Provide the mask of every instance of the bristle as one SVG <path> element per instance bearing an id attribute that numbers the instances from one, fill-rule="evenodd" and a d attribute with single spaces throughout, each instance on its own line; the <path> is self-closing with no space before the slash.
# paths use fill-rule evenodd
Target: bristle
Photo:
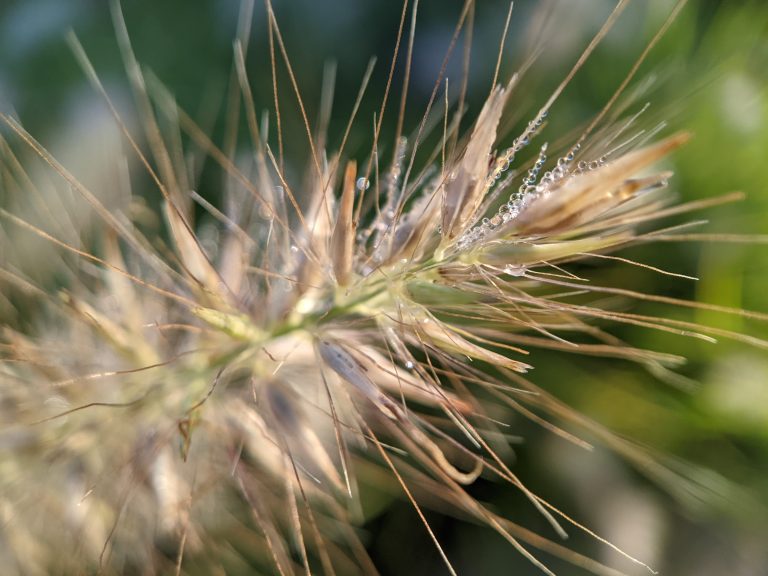
<path id="1" fill-rule="evenodd" d="M 347 166 L 344 177 L 341 197 L 338 208 L 338 213 L 331 240 L 331 251 L 334 271 L 336 279 L 340 286 L 344 286 L 349 283 L 352 265 L 355 235 L 356 229 L 353 220 L 353 209 L 356 187 L 357 172 L 355 162 L 350 162 Z M 367 185 L 364 179 L 360 186 L 361 191 Z"/>

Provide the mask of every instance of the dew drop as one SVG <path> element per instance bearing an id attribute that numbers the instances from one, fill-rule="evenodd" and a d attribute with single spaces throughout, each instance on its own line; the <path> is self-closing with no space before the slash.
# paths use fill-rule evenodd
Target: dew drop
<path id="1" fill-rule="evenodd" d="M 405 363 L 405 367 L 409 370 L 412 370 L 414 367 L 414 363 L 410 360 Z"/>
<path id="2" fill-rule="evenodd" d="M 370 186 L 370 181 L 365 177 L 361 177 L 356 180 L 356 184 L 355 185 L 357 190 L 361 192 L 367 190 Z"/>
<path id="3" fill-rule="evenodd" d="M 526 268 L 523 266 L 509 264 L 505 266 L 504 271 L 508 274 L 512 276 L 519 277 L 525 276 L 526 272 Z"/>

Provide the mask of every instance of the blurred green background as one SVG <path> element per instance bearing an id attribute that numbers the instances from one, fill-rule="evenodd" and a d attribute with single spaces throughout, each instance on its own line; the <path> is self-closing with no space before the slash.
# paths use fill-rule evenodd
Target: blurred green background
<path id="1" fill-rule="evenodd" d="M 656 451 L 661 461 L 691 478 L 710 495 L 701 499 L 678 483 L 662 489 L 607 450 L 581 451 L 510 414 L 511 433 L 522 436 L 513 470 L 538 494 L 666 575 L 763 575 L 768 573 L 768 359 L 767 350 L 724 340 L 715 345 L 664 333 L 618 326 L 613 332 L 636 345 L 685 355 L 690 361 L 681 371 L 699 384 L 691 392 L 677 389 L 624 362 L 535 352 L 533 380 L 594 419 Z M 692 130 L 696 138 L 673 158 L 672 190 L 684 201 L 714 197 L 733 190 L 745 191 L 747 200 L 664 223 L 673 224 L 703 217 L 711 222 L 693 231 L 768 235 L 768 3 L 701 0 L 687 6 L 641 69 L 634 84 L 650 86 L 632 110 L 651 101 L 643 125 L 667 121 L 667 133 L 680 129 Z M 0 4 L 0 110 L 17 114 L 31 133 L 74 164 L 85 178 L 104 158 L 97 153 L 105 110 L 63 39 L 69 28 L 75 30 L 105 85 L 129 118 L 130 100 L 106 1 L 96 0 L 3 0 Z M 369 58 L 376 55 L 378 61 L 346 153 L 363 161 L 368 154 L 373 113 L 379 108 L 401 10 L 398 1 L 292 0 L 273 3 L 310 117 L 316 119 L 324 65 L 338 63 L 329 148 L 337 147 Z M 138 59 L 156 74 L 195 118 L 210 117 L 227 89 L 240 0 L 125 0 L 124 13 Z M 635 247 L 621 255 L 701 279 L 695 283 L 623 265 L 587 265 L 595 280 L 642 291 L 767 312 L 768 244 L 672 243 Z M 501 79 L 508 78 L 538 46 L 543 50 L 515 93 L 512 114 L 521 127 L 557 84 L 608 15 L 612 1 L 582 0 L 573 2 L 517 1 L 505 49 Z M 636 0 L 553 108 L 541 141 L 575 130 L 600 109 L 671 9 L 673 2 Z M 444 574 L 438 555 L 408 503 L 371 494 L 371 508 L 381 507 L 366 527 L 369 547 L 383 574 Z M 462 6 L 455 0 L 422 0 L 418 17 L 411 89 L 406 108 L 406 134 L 417 127 Z M 429 519 L 460 574 L 534 574 L 539 573 L 492 531 L 430 512 Z M 473 119 L 489 90 L 508 3 L 482 0 L 475 11 L 467 117 Z M 272 102 L 265 11 L 257 1 L 247 59 L 258 110 L 271 108 Z M 479 481 L 473 493 L 513 520 L 555 538 L 542 519 L 509 487 Z M 767 338 L 766 325 L 736 317 L 645 303 L 632 310 L 698 322 Z M 287 159 L 297 174 L 303 167 L 307 152 L 303 128 L 286 75 L 280 72 Z M 632 574 L 646 573 L 575 530 L 568 545 Z M 381 144 L 389 150 L 403 68 L 397 72 Z M 452 90 L 460 85 L 462 43 L 447 68 Z M 553 559 L 550 564 L 559 574 L 582 574 L 577 568 Z M 203 180 L 199 192 L 215 199 L 216 182 Z"/>

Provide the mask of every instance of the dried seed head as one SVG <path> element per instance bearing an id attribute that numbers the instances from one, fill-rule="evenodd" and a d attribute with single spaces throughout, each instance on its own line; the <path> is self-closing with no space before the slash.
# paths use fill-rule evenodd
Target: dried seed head
<path id="1" fill-rule="evenodd" d="M 129 126 L 116 118 L 131 151 L 159 190 L 170 246 L 147 236 L 145 223 L 113 211 L 63 167 L 12 118 L 2 119 L 101 218 L 98 241 L 89 246 L 61 222 L 45 226 L 2 207 L 3 227 L 59 249 L 66 288 L 53 297 L 11 265 L 0 270 L 2 280 L 41 300 L 44 309 L 36 333 L 3 326 L 0 380 L 0 445 L 7 449 L 0 466 L 0 559 L 19 573 L 167 571 L 167 541 L 175 545 L 177 574 L 190 554 L 203 572 L 221 571 L 243 526 L 281 575 L 303 571 L 375 571 L 351 525 L 362 520 L 364 483 L 393 477 L 433 537 L 420 503 L 433 503 L 490 526 L 545 572 L 549 572 L 522 544 L 541 547 L 603 573 L 608 570 L 516 526 L 471 497 L 464 487 L 483 475 L 517 489 L 564 536 L 553 512 L 583 529 L 532 492 L 508 467 L 509 438 L 498 430 L 510 409 L 583 448 L 587 444 L 546 418 L 586 431 L 653 474 L 642 453 L 557 401 L 527 378 L 534 363 L 525 359 L 530 347 L 622 358 L 669 377 L 680 356 L 628 346 L 592 325 L 593 320 L 639 325 L 702 339 L 724 336 L 766 347 L 763 340 L 683 322 L 620 311 L 581 296 L 610 294 L 685 306 L 691 303 L 589 284 L 568 268 L 571 261 L 596 257 L 642 239 L 636 225 L 672 213 L 664 188 L 672 173 L 647 171 L 689 139 L 682 133 L 648 146 L 631 137 L 618 146 L 612 144 L 636 119 L 603 121 L 615 98 L 575 142 L 541 145 L 526 165 L 519 157 L 544 128 L 549 109 L 627 3 L 622 1 L 558 89 L 511 144 L 503 149 L 505 114 L 520 77 L 493 88 L 469 131 L 460 138 L 461 105 L 450 123 L 447 94 L 441 145 L 419 166 L 430 110 L 412 138 L 401 138 L 403 117 L 399 116 L 391 166 L 384 165 L 379 136 L 385 105 L 377 115 L 369 160 L 347 160 L 346 134 L 337 152 L 329 146 L 330 87 L 324 92 L 319 130 L 311 126 L 280 29 L 267 1 L 276 115 L 259 125 L 245 68 L 244 35 L 235 45 L 237 89 L 244 97 L 253 154 L 220 149 L 136 62 L 122 16 L 115 3 L 115 23 L 151 157 L 146 156 Z M 285 158 L 276 67 L 283 61 L 309 140 L 308 173 L 298 180 Z M 195 166 L 188 165 L 180 133 L 189 139 L 190 159 L 204 151 L 227 174 L 221 208 L 191 189 Z M 21 165 L 2 141 L 3 175 L 9 181 L 27 181 Z M 211 243 L 194 220 L 194 201 L 210 215 Z M 72 42 L 92 82 L 115 110 L 79 44 Z M 471 2 L 467 2 L 456 35 L 464 25 Z"/>

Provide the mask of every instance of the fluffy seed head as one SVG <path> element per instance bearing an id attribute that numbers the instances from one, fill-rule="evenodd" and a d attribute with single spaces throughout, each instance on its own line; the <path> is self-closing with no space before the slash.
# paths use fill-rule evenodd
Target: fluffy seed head
<path id="1" fill-rule="evenodd" d="M 480 475 L 505 482 L 522 493 L 560 533 L 568 519 L 524 485 L 507 465 L 510 449 L 495 419 L 502 405 L 538 422 L 542 413 L 586 428 L 632 459 L 631 446 L 586 422 L 533 384 L 528 348 L 533 346 L 621 357 L 665 374 L 680 360 L 671 354 L 629 347 L 593 325 L 596 319 L 636 324 L 707 338 L 681 322 L 649 318 L 600 306 L 602 292 L 567 270 L 568 264 L 648 239 L 637 227 L 670 211 L 669 172 L 653 167 L 689 139 L 687 133 L 649 140 L 627 119 L 604 122 L 604 113 L 572 139 L 543 142 L 530 152 L 564 83 L 507 148 L 501 126 L 522 80 L 517 76 L 493 88 L 471 126 L 460 136 L 462 109 L 440 110 L 433 100 L 412 135 L 384 144 L 375 133 L 369 154 L 330 149 L 322 129 L 317 136 L 307 118 L 278 25 L 267 2 L 271 47 L 286 65 L 311 140 L 305 177 L 291 178 L 281 152 L 280 116 L 270 115 L 271 130 L 257 120 L 240 43 L 235 48 L 234 98 L 242 97 L 253 146 L 248 162 L 214 142 L 135 61 L 119 9 L 115 9 L 116 26 L 151 157 L 138 145 L 131 129 L 120 122 L 127 151 L 150 177 L 161 196 L 164 227 L 160 234 L 141 220 L 143 201 L 126 187 L 110 206 L 65 169 L 14 118 L 3 117 L 18 141 L 30 147 L 97 216 L 95 242 L 84 242 L 58 218 L 29 217 L 2 208 L 2 224 L 24 243 L 34 237 L 55 247 L 65 279 L 55 295 L 38 288 L 16 268 L 3 269 L 4 278 L 43 307 L 33 332 L 4 326 L 0 377 L 3 459 L 0 465 L 1 559 L 16 574 L 98 571 L 109 573 L 186 571 L 185 555 L 206 571 L 234 565 L 232 543 L 245 538 L 249 561 L 277 573 L 375 571 L 353 527 L 363 519 L 365 487 L 385 473 L 411 502 L 423 522 L 422 503 L 442 507 L 490 526 L 547 573 L 529 548 L 540 547 L 575 560 L 600 573 L 605 568 L 546 541 L 494 513 L 465 491 Z M 192 150 L 202 150 L 225 171 L 224 194 L 218 206 L 195 193 L 194 167 L 187 164 L 179 133 Z M 32 185 L 5 143 L 3 171 L 21 188 Z M 444 131 L 424 164 L 415 161 L 429 129 Z M 216 223 L 213 244 L 195 224 L 196 204 Z M 98 91 L 112 104 L 76 40 L 74 49 Z M 544 423 L 562 437 L 581 442 L 553 424 Z"/>

